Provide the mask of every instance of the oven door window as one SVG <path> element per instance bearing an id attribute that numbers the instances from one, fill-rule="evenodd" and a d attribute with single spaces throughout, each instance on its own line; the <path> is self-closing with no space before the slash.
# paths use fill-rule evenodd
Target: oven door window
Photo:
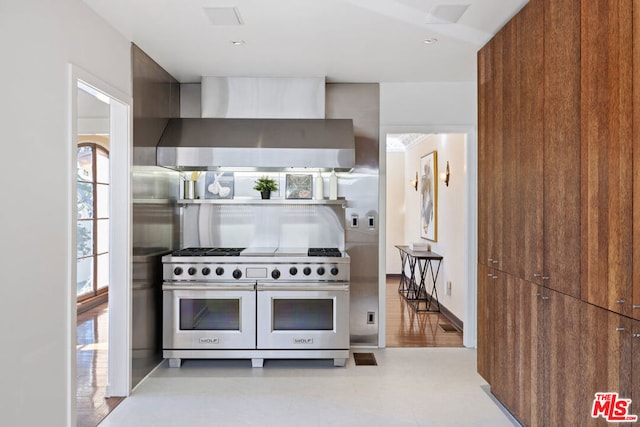
<path id="1" fill-rule="evenodd" d="M 236 331 L 240 330 L 240 326 L 241 308 L 239 299 L 197 299 L 181 298 L 179 302 L 180 306 L 179 321 L 179 330 L 197 330 Z"/>
<path id="2" fill-rule="evenodd" d="M 323 299 L 279 299 L 275 298 L 273 301 L 273 331 L 285 331 L 304 330 L 329 331 L 334 330 L 334 308 L 335 302 L 333 298 Z"/>

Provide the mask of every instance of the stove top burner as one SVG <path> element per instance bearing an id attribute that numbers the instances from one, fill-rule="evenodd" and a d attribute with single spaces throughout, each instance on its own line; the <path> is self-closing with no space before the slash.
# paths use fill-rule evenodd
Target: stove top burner
<path id="1" fill-rule="evenodd" d="M 173 256 L 239 256 L 240 254 L 245 248 L 208 248 L 190 247 L 177 250 L 172 253 Z"/>
<path id="2" fill-rule="evenodd" d="M 307 256 L 337 257 L 341 257 L 343 255 L 342 254 L 338 248 L 310 248 L 309 247 Z"/>

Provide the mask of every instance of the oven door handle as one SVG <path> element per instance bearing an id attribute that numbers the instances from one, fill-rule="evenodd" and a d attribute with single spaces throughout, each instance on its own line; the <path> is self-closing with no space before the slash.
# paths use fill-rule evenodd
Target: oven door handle
<path id="1" fill-rule="evenodd" d="M 237 285 L 228 285 L 218 284 L 204 285 L 200 284 L 196 285 L 187 285 L 179 283 L 166 282 L 162 286 L 162 290 L 216 290 L 239 291 L 255 291 L 255 284 Z"/>
<path id="2" fill-rule="evenodd" d="M 256 288 L 257 291 L 267 291 L 265 290 L 274 291 L 344 291 L 349 292 L 349 285 L 301 285 L 297 286 L 277 285 L 266 285 L 258 284 Z"/>

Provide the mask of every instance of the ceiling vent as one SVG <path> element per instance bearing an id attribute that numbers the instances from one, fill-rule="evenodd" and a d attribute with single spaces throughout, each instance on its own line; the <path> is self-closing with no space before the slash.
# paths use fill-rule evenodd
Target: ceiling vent
<path id="1" fill-rule="evenodd" d="M 212 24 L 216 26 L 228 26 L 243 25 L 244 23 L 241 17 L 239 10 L 235 7 L 204 7 L 204 10 Z"/>
<path id="2" fill-rule="evenodd" d="M 434 5 L 427 16 L 426 21 L 427 24 L 453 24 L 458 22 L 469 6 L 469 4 L 463 4 L 459 5 Z"/>

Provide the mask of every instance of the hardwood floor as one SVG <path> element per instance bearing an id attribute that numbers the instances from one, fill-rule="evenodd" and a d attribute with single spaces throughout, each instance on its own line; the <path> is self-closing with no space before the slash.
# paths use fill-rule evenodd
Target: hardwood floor
<path id="1" fill-rule="evenodd" d="M 108 334 L 108 305 L 105 303 L 77 315 L 77 344 L 76 348 L 77 380 L 76 402 L 77 406 L 77 427 L 94 427 L 98 425 L 123 399 L 124 398 L 105 398 L 105 394 L 107 382 Z"/>
<path id="2" fill-rule="evenodd" d="M 398 292 L 399 277 L 389 277 L 386 281 L 386 347 L 462 347 L 462 332 L 457 330 L 447 332 L 443 327 L 450 329 L 451 323 L 440 313 L 416 313 Z"/>

